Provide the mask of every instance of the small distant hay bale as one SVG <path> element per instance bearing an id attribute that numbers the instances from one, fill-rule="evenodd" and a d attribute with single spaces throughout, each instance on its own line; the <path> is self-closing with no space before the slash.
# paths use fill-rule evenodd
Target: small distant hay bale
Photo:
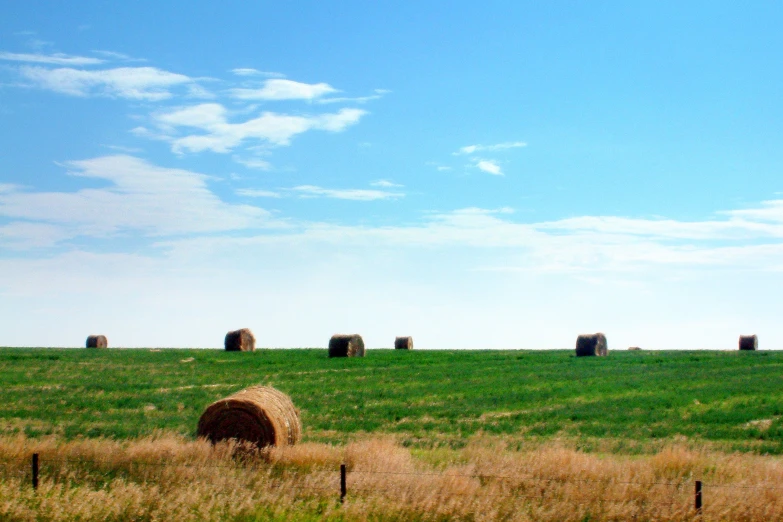
<path id="1" fill-rule="evenodd" d="M 250 329 L 244 328 L 239 330 L 231 331 L 226 334 L 224 343 L 226 351 L 255 351 L 255 338 Z"/>
<path id="2" fill-rule="evenodd" d="M 640 347 L 636 346 L 633 346 L 628 348 L 629 351 L 641 351 L 642 349 Z"/>
<path id="3" fill-rule="evenodd" d="M 301 439 L 302 427 L 298 412 L 290 398 L 285 394 L 274 388 L 266 386 L 253 386 L 240 391 L 228 397 L 218 400 L 207 407 L 198 421 L 197 436 L 208 438 L 213 444 L 220 441 L 234 439 L 239 442 L 249 443 L 259 448 L 270 446 L 281 446 L 294 445 Z"/>
<path id="4" fill-rule="evenodd" d="M 739 338 L 739 350 L 746 351 L 754 351 L 758 349 L 758 340 L 757 335 L 741 335 Z"/>
<path id="5" fill-rule="evenodd" d="M 329 357 L 364 357 L 365 353 L 365 347 L 364 342 L 361 336 L 357 334 L 334 334 L 329 341 L 328 352 Z"/>
<path id="6" fill-rule="evenodd" d="M 607 356 L 607 343 L 606 336 L 602 333 L 597 333 L 595 334 L 587 334 L 579 335 L 576 342 L 576 356 Z"/>
<path id="7" fill-rule="evenodd" d="M 86 341 L 86 348 L 107 348 L 108 344 L 107 337 L 103 335 L 89 335 Z"/>
<path id="8" fill-rule="evenodd" d="M 404 350 L 413 350 L 413 340 L 411 336 L 405 336 L 401 337 L 399 336 L 395 338 L 394 347 L 395 349 Z"/>

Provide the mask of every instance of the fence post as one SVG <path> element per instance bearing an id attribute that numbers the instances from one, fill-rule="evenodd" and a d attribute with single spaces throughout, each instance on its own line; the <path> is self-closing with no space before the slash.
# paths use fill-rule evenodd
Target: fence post
<path id="1" fill-rule="evenodd" d="M 34 490 L 38 490 L 39 478 L 39 454 L 35 452 L 32 456 L 32 486 Z"/>
<path id="2" fill-rule="evenodd" d="M 695 507 L 697 514 L 701 515 L 702 511 L 702 482 L 698 479 L 695 483 Z"/>
<path id="3" fill-rule="evenodd" d="M 340 470 L 340 502 L 343 503 L 347 492 L 346 475 L 346 465 L 341 463 Z"/>

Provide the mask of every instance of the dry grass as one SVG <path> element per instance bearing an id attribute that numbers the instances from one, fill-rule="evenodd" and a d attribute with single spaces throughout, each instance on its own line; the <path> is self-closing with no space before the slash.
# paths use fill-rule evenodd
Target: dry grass
<path id="1" fill-rule="evenodd" d="M 212 445 L 163 433 L 152 437 L 121 442 L 95 439 L 66 442 L 55 438 L 29 439 L 22 436 L 0 438 L 0 520 L 397 520 L 527 520 L 544 521 L 697 520 L 693 507 L 693 479 L 704 481 L 704 520 L 759 521 L 783 519 L 781 490 L 763 488 L 783 484 L 783 463 L 777 457 L 700 451 L 674 445 L 654 455 L 639 457 L 587 454 L 554 442 L 532 450 L 509 451 L 497 440 L 476 440 L 461 450 L 407 450 L 390 438 L 371 438 L 340 446 L 311 443 L 269 450 L 259 458 L 237 460 L 231 443 Z M 41 455 L 41 486 L 36 493 L 30 487 L 30 458 L 35 451 Z M 344 505 L 338 503 L 339 480 L 338 467 L 344 461 L 348 469 L 348 496 Z"/>

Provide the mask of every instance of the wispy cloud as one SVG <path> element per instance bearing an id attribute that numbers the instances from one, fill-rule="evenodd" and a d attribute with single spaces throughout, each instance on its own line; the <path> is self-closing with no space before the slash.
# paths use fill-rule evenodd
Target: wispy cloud
<path id="1" fill-rule="evenodd" d="M 0 52 L 0 60 L 57 65 L 80 66 L 102 64 L 104 60 L 92 57 L 75 56 L 58 53 L 48 55 L 44 54 L 16 53 L 4 52 Z"/>
<path id="2" fill-rule="evenodd" d="M 763 201 L 760 208 L 743 209 L 724 212 L 723 213 L 735 218 L 741 218 L 764 222 L 777 223 L 783 223 L 783 200 Z"/>
<path id="3" fill-rule="evenodd" d="M 311 185 L 303 185 L 292 188 L 291 190 L 297 193 L 303 198 L 324 197 L 338 199 L 360 201 L 369 201 L 402 198 L 405 194 L 379 190 L 357 189 L 329 189 Z"/>
<path id="4" fill-rule="evenodd" d="M 60 227 L 52 224 L 40 223 L 21 222 L 17 221 L 4 225 L 0 225 L 0 244 L 5 248 L 16 250 L 25 250 L 36 248 L 49 247 L 61 240 L 73 236 Z"/>
<path id="5" fill-rule="evenodd" d="M 125 153 L 133 154 L 137 154 L 143 152 L 143 150 L 137 147 L 130 147 L 118 145 L 113 145 L 105 144 L 101 146 L 103 147 L 112 150 Z"/>
<path id="6" fill-rule="evenodd" d="M 249 168 L 266 171 L 271 170 L 272 166 L 270 162 L 267 161 L 260 158 L 245 158 L 235 155 L 232 159 L 236 162 Z"/>
<path id="7" fill-rule="evenodd" d="M 494 175 L 500 176 L 504 175 L 500 166 L 493 160 L 478 160 L 475 164 L 476 167 L 482 171 Z"/>
<path id="8" fill-rule="evenodd" d="M 378 180 L 373 182 L 369 185 L 384 188 L 398 188 L 403 187 L 403 185 L 391 182 L 387 180 Z"/>
<path id="9" fill-rule="evenodd" d="M 231 95 L 235 98 L 243 100 L 294 100 L 298 99 L 303 100 L 313 100 L 338 91 L 326 83 L 308 84 L 285 79 L 271 79 L 264 82 L 263 87 L 255 89 L 251 88 L 234 88 L 229 91 Z"/>
<path id="10" fill-rule="evenodd" d="M 617 216 L 589 216 L 542 222 L 519 222 L 513 218 L 513 208 L 488 209 L 471 207 L 451 211 L 427 213 L 423 221 L 417 224 L 385 226 L 347 225 L 318 222 L 303 223 L 280 234 L 266 234 L 243 238 L 239 245 L 271 245 L 336 244 L 360 248 L 393 247 L 417 249 L 425 245 L 428 250 L 460 248 L 485 251 L 474 269 L 496 271 L 523 271 L 527 273 L 606 273 L 619 274 L 637 272 L 646 273 L 653 266 L 680 268 L 750 268 L 769 271 L 783 271 L 783 215 L 771 222 L 766 214 L 761 222 L 748 218 L 729 217 L 688 222 L 671 219 L 628 218 Z M 335 197 L 327 188 L 304 186 L 294 189 L 312 196 Z M 781 200 L 764 203 L 761 208 L 783 206 Z M 238 241 L 231 238 L 218 238 L 222 245 Z"/>
<path id="11" fill-rule="evenodd" d="M 383 89 L 375 89 L 375 94 L 358 97 L 339 97 L 321 98 L 316 101 L 320 104 L 343 103 L 357 103 L 362 104 L 370 101 L 379 99 L 391 91 Z"/>
<path id="12" fill-rule="evenodd" d="M 241 196 L 259 198 L 263 197 L 270 198 L 281 198 L 282 196 L 280 193 L 272 191 L 255 189 L 236 189 L 236 194 Z"/>
<path id="13" fill-rule="evenodd" d="M 209 103 L 157 114 L 154 118 L 161 131 L 169 135 L 173 151 L 178 153 L 210 150 L 214 152 L 223 153 L 229 152 L 247 140 L 257 140 L 267 145 L 278 146 L 288 145 L 293 137 L 310 130 L 322 130 L 332 132 L 339 132 L 358 122 L 367 112 L 359 109 L 342 109 L 338 112 L 306 116 L 265 112 L 255 118 L 239 123 L 229 123 L 228 112 L 221 104 Z M 179 137 L 174 134 L 178 128 L 195 128 L 205 132 L 202 134 L 195 134 Z"/>
<path id="14" fill-rule="evenodd" d="M 437 162 L 431 161 L 424 163 L 429 166 L 435 167 L 437 171 L 447 171 L 452 170 L 452 167 L 443 165 Z"/>
<path id="15" fill-rule="evenodd" d="M 123 53 L 111 51 L 101 50 L 93 50 L 92 52 L 96 54 L 100 55 L 110 60 L 122 61 L 131 62 L 146 62 L 146 59 L 135 58 Z"/>
<path id="16" fill-rule="evenodd" d="M 101 70 L 84 70 L 69 68 L 50 69 L 32 66 L 24 66 L 20 68 L 21 75 L 39 87 L 74 96 L 86 96 L 93 95 L 114 96 L 132 99 L 153 101 L 166 99 L 171 97 L 170 87 L 192 82 L 190 77 L 151 67 L 129 67 Z"/>
<path id="17" fill-rule="evenodd" d="M 236 68 L 231 70 L 232 73 L 238 76 L 242 76 L 246 77 L 253 76 L 258 76 L 270 78 L 283 78 L 286 76 L 284 74 L 276 72 L 272 72 L 262 71 L 252 68 Z"/>
<path id="18" fill-rule="evenodd" d="M 226 204 L 206 187 L 206 176 L 186 170 L 159 167 L 126 154 L 65 163 L 71 175 L 108 181 L 110 185 L 105 188 L 82 189 L 74 192 L 31 192 L 13 188 L 0 192 L 0 215 L 25 223 L 57 225 L 66 237 L 81 236 L 108 236 L 126 231 L 136 231 L 147 235 L 158 236 L 216 232 L 266 226 L 271 218 L 267 211 L 253 206 Z"/>
<path id="19" fill-rule="evenodd" d="M 505 142 L 492 145 L 472 145 L 461 147 L 458 151 L 453 153 L 453 155 L 468 155 L 484 151 L 497 151 L 515 148 L 526 147 L 527 143 L 519 141 L 514 142 Z"/>

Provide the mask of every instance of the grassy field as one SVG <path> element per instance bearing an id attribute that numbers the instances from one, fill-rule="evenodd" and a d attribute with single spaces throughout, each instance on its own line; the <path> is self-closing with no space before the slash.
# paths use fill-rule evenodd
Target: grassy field
<path id="1" fill-rule="evenodd" d="M 111 522 L 196 521 L 383 521 L 550 522 L 699 521 L 764 522 L 783 519 L 783 496 L 779 494 L 783 476 L 783 464 L 778 457 L 725 453 L 672 446 L 650 456 L 597 455 L 566 448 L 554 442 L 521 451 L 505 451 L 501 445 L 472 441 L 462 450 L 403 448 L 387 438 L 372 437 L 343 445 L 307 443 L 265 451 L 260 458 L 236 460 L 229 446 L 168 435 L 121 441 L 102 439 L 81 439 L 65 442 L 54 437 L 31 439 L 18 435 L 0 438 L 0 520 L 30 522 L 53 521 Z M 30 454 L 40 454 L 41 482 L 37 492 L 30 487 Z M 343 504 L 339 501 L 339 464 L 347 464 L 347 495 Z M 694 479 L 703 480 L 703 513 L 697 513 L 694 505 Z"/>
<path id="2" fill-rule="evenodd" d="M 329 359 L 323 349 L 262 350 L 252 353 L 233 353 L 216 350 L 114 349 L 105 350 L 1 348 L 0 353 L 0 379 L 3 399 L 0 403 L 0 434 L 34 437 L 53 434 L 67 441 L 78 437 L 123 439 L 147 436 L 161 430 L 192 438 L 200 412 L 212 401 L 252 384 L 270 384 L 289 394 L 301 412 L 305 441 L 343 444 L 369 434 L 390 434 L 403 445 L 422 449 L 440 447 L 458 449 L 477 438 L 500 438 L 511 449 L 554 440 L 570 442 L 575 449 L 629 454 L 653 452 L 673 442 L 699 445 L 720 450 L 783 454 L 783 352 L 611 352 L 608 358 L 575 358 L 570 351 L 414 351 L 370 350 L 364 359 Z"/>

